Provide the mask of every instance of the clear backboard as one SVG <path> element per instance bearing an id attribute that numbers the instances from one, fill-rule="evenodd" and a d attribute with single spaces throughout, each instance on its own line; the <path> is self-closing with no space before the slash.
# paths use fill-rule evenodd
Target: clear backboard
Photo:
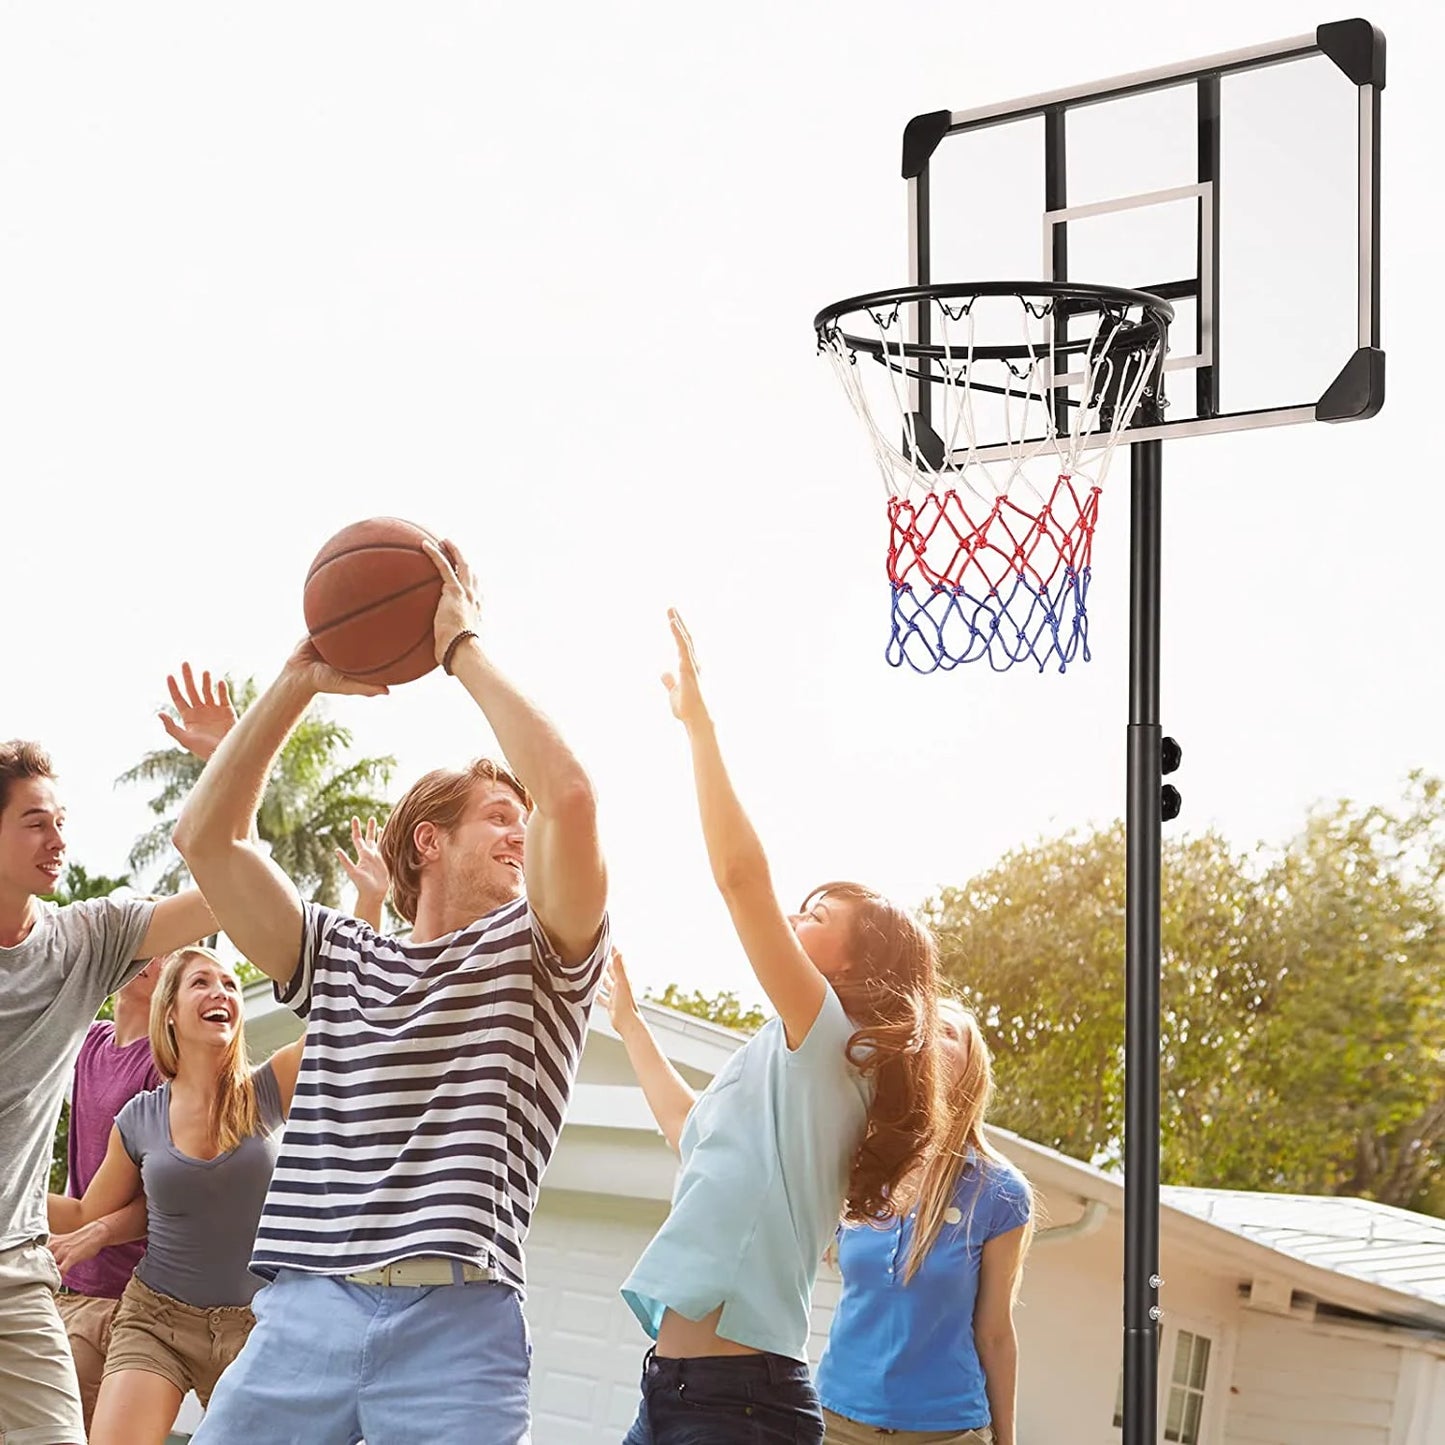
<path id="1" fill-rule="evenodd" d="M 1314 34 L 971 110 L 920 114 L 904 130 L 903 173 L 908 185 L 910 280 L 915 285 L 1009 281 L 1078 282 L 1150 292 L 1173 305 L 1163 383 L 1163 421 L 1141 414 L 1124 440 L 1372 417 L 1384 402 L 1384 364 L 1379 321 L 1379 118 L 1385 59 L 1384 37 L 1366 20 L 1322 24 Z"/>

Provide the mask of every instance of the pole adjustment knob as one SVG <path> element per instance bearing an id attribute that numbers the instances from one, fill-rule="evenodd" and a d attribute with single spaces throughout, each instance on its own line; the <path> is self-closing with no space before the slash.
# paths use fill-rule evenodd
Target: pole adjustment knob
<path id="1" fill-rule="evenodd" d="M 1164 784 L 1161 790 L 1161 816 L 1164 821 L 1171 821 L 1179 815 L 1182 805 L 1182 798 L 1179 790 L 1170 784 Z"/>

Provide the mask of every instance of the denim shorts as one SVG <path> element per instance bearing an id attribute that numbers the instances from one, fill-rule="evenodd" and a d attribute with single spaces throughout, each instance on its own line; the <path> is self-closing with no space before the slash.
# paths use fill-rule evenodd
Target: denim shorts
<path id="1" fill-rule="evenodd" d="M 256 1323 L 239 1355 L 221 1377 L 192 1445 L 230 1445 L 237 1441 L 259 1441 L 271 1445 L 353 1445 L 364 1437 L 374 1445 L 529 1445 L 529 1342 L 517 1291 L 504 1284 L 487 1281 L 435 1286 L 362 1285 L 336 1277 L 284 1270 L 251 1301 Z"/>
<path id="2" fill-rule="evenodd" d="M 662 1358 L 649 1351 L 643 1366 L 641 1409 L 623 1445 L 821 1445 L 824 1435 L 822 1413 L 807 1365 L 776 1354 L 707 1357 L 683 1359 Z"/>

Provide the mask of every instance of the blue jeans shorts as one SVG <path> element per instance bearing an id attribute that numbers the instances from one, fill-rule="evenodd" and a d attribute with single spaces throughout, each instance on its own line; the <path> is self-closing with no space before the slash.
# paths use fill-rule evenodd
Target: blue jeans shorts
<path id="1" fill-rule="evenodd" d="M 529 1445 L 529 1342 L 518 1293 L 508 1285 L 488 1281 L 436 1286 L 361 1285 L 337 1277 L 284 1270 L 251 1301 L 256 1323 L 241 1352 L 221 1376 L 192 1445 L 228 1445 L 260 1440 L 270 1445 L 353 1445 L 362 1439 L 382 1445 Z"/>
<path id="2" fill-rule="evenodd" d="M 684 1359 L 662 1358 L 649 1351 L 643 1366 L 641 1409 L 622 1445 L 820 1445 L 825 1436 L 822 1413 L 807 1365 L 777 1354 L 707 1357 Z"/>

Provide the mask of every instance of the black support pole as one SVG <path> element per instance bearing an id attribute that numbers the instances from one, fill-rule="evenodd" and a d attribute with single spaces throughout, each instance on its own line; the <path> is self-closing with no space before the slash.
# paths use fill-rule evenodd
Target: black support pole
<path id="1" fill-rule="evenodd" d="M 1152 439 L 1131 445 L 1132 508 L 1131 513 L 1130 697 L 1127 739 L 1127 831 L 1125 1121 L 1124 1402 L 1122 1445 L 1155 1445 L 1157 1427 L 1159 1175 L 1159 1009 L 1161 873 L 1161 730 L 1159 717 L 1161 506 L 1162 442 Z"/>

